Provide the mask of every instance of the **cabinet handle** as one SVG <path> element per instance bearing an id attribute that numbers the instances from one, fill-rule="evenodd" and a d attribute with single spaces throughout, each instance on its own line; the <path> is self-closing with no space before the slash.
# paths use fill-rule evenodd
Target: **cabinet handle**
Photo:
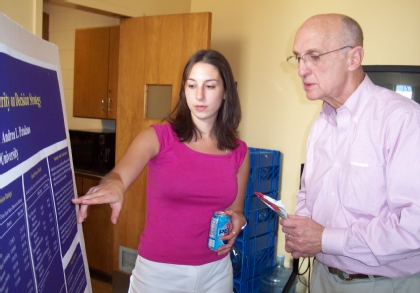
<path id="1" fill-rule="evenodd" d="M 112 101 L 113 99 L 112 98 L 108 98 L 108 112 L 112 112 L 113 111 L 111 105 L 112 105 Z"/>
<path id="2" fill-rule="evenodd" d="M 101 101 L 102 107 L 102 111 L 105 111 L 104 106 L 105 101 L 103 98 Z"/>

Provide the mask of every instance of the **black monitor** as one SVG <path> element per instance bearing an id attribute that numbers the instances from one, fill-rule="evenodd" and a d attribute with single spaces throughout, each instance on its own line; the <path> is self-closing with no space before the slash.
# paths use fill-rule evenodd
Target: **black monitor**
<path id="1" fill-rule="evenodd" d="M 389 89 L 399 93 L 404 96 L 413 100 L 420 104 L 420 66 L 396 65 L 363 65 L 363 69 L 367 74 L 372 81 L 375 84 Z"/>

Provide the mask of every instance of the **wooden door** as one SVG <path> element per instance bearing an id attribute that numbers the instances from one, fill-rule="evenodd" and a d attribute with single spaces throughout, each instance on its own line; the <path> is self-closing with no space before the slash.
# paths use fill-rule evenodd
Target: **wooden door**
<path id="1" fill-rule="evenodd" d="M 108 94 L 106 103 L 107 111 L 107 119 L 116 119 L 117 115 L 117 105 L 118 83 L 118 71 L 119 49 L 120 30 L 119 26 L 110 27 L 109 34 L 109 58 L 108 62 L 109 66 L 108 79 Z"/>
<path id="2" fill-rule="evenodd" d="M 178 99 L 183 68 L 191 55 L 201 49 L 209 49 L 211 33 L 211 13 L 191 13 L 187 14 L 143 17 L 123 19 L 120 24 L 120 45 L 118 98 L 116 132 L 117 139 L 116 146 L 116 161 L 121 158 L 136 135 L 142 130 L 154 123 L 159 123 L 161 120 L 145 119 L 144 114 L 144 96 L 146 84 L 157 85 L 172 85 L 172 108 L 174 107 Z M 145 212 L 147 170 L 146 169 L 128 190 L 125 195 L 123 208 L 117 225 L 114 226 L 114 252 L 118 251 L 120 245 L 133 249 L 137 249 L 140 235 L 143 231 L 145 222 Z M 118 271 L 118 254 L 114 253 L 114 269 Z"/>
<path id="3" fill-rule="evenodd" d="M 108 80 L 109 44 L 110 40 L 109 27 L 81 29 L 76 30 L 75 41 L 74 89 L 73 116 L 78 117 L 86 117 L 107 119 L 107 113 Z"/>

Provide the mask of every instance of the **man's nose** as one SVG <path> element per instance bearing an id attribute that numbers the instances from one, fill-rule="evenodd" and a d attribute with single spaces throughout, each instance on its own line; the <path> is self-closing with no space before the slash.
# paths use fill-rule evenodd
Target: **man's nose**
<path id="1" fill-rule="evenodd" d="M 298 75 L 301 77 L 305 76 L 309 71 L 310 68 L 309 67 L 307 63 L 308 62 L 306 62 L 302 59 L 301 59 L 298 64 Z"/>

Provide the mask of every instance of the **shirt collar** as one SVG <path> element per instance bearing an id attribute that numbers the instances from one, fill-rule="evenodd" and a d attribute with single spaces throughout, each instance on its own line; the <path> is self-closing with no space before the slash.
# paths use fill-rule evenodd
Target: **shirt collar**
<path id="1" fill-rule="evenodd" d="M 321 116 L 329 122 L 336 124 L 337 112 L 346 111 L 350 111 L 351 119 L 356 122 L 360 119 L 359 118 L 363 112 L 371 96 L 370 95 L 371 89 L 375 86 L 367 75 L 365 73 L 365 77 L 363 81 L 341 107 L 337 109 L 337 111 L 328 104 L 324 102 L 321 112 Z"/>

